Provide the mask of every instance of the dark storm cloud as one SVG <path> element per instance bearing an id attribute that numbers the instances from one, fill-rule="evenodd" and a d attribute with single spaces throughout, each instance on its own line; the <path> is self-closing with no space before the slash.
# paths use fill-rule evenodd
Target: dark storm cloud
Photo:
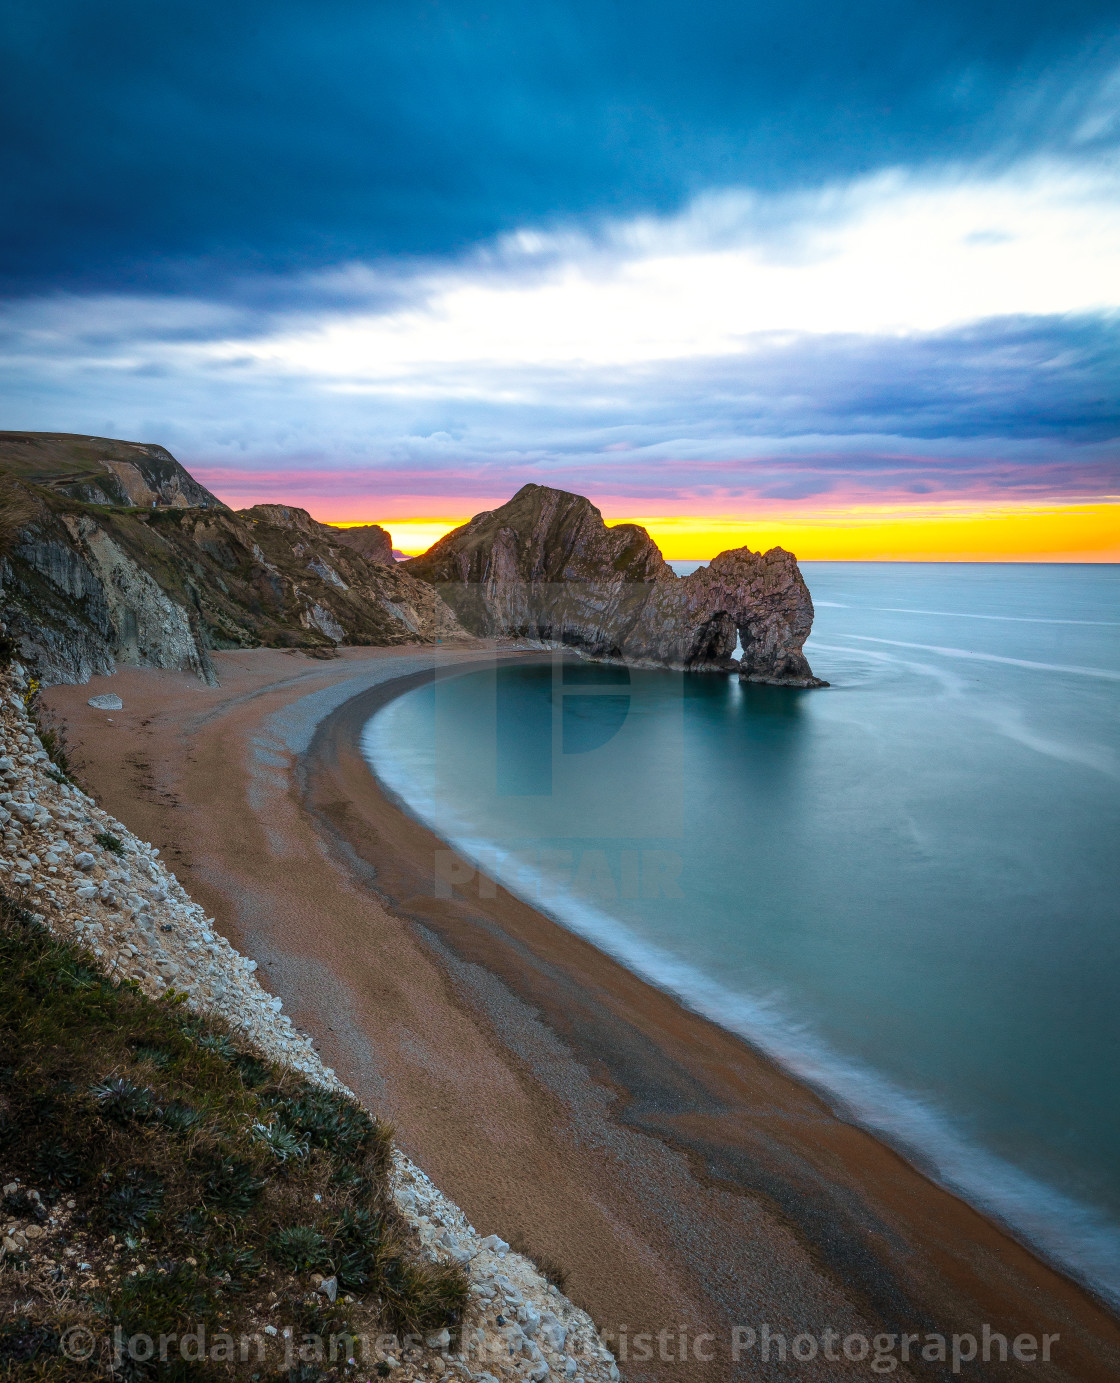
<path id="1" fill-rule="evenodd" d="M 12 0 L 0 15 L 4 50 L 0 303 L 0 427 L 84 431 L 164 442 L 208 477 L 236 476 L 268 498 L 314 474 L 320 495 L 500 496 L 529 478 L 632 499 L 634 507 L 890 496 L 1096 496 L 1120 491 L 1120 241 L 1120 43 L 1115 2 L 795 0 L 786 5 L 670 0 L 327 0 L 161 6 L 129 0 Z"/>
<path id="2" fill-rule="evenodd" d="M 1115 52 L 1116 6 L 1093 0 L 900 3 L 896 0 L 797 0 L 781 5 L 669 0 L 459 0 L 322 0 L 160 5 L 134 0 L 11 0 L 3 13 L 3 271 L 11 288 L 225 285 L 228 293 L 254 268 L 283 296 L 292 270 L 380 256 L 444 255 L 522 225 L 671 209 L 707 187 L 745 185 L 770 190 L 848 177 L 885 165 L 953 159 L 1010 159 L 1042 149 L 1089 149 L 1116 136 L 1099 91 Z"/>
<path id="3" fill-rule="evenodd" d="M 659 407 L 666 410 L 704 395 L 708 409 L 744 435 L 795 436 L 819 433 L 927 438 L 1069 439 L 1080 443 L 1103 442 L 1120 435 L 1120 317 L 1095 315 L 1048 318 L 1002 318 L 948 331 L 906 336 L 808 336 L 774 341 L 772 347 L 742 359 L 675 363 L 671 381 L 657 381 Z"/>

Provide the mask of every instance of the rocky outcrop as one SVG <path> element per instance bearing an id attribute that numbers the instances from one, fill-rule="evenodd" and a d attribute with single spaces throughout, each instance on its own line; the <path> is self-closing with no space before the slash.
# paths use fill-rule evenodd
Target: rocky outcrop
<path id="1" fill-rule="evenodd" d="M 275 526 L 292 528 L 312 536 L 323 538 L 357 552 L 368 561 L 389 565 L 395 565 L 391 534 L 379 524 L 362 525 L 347 528 L 321 523 L 311 518 L 307 511 L 293 506 L 274 504 L 259 504 L 248 509 L 237 511 L 241 517 L 254 521 L 262 521 Z"/>
<path id="2" fill-rule="evenodd" d="M 778 547 L 762 555 L 743 548 L 725 552 L 690 576 L 678 579 L 645 529 L 631 523 L 607 527 L 598 509 L 582 496 L 529 484 L 498 510 L 481 513 L 417 558 L 399 565 L 434 585 L 466 629 L 483 636 L 510 636 L 570 647 L 590 657 L 636 664 L 704 670 L 737 670 L 744 680 L 799 687 L 819 686 L 802 651 L 814 620 L 812 601 L 794 556 Z M 741 641 L 742 659 L 732 657 Z"/>
<path id="3" fill-rule="evenodd" d="M 726 667 L 735 650 L 737 637 L 743 649 L 737 666 L 741 679 L 778 685 L 812 687 L 827 685 L 814 676 L 802 649 L 812 627 L 815 609 L 794 555 L 778 547 L 761 554 L 742 548 L 722 552 L 709 564 L 686 577 L 656 584 L 625 640 L 626 655 L 634 661 L 667 663 L 697 669 Z"/>
<path id="4" fill-rule="evenodd" d="M 479 605 L 480 618 L 488 609 L 496 626 L 486 632 L 498 633 L 505 588 L 519 583 L 539 585 L 605 581 L 642 584 L 677 579 L 646 530 L 632 523 L 606 527 L 599 510 L 580 495 L 529 483 L 497 510 L 481 512 L 463 526 L 446 535 L 423 554 L 402 564 L 408 571 L 437 584 L 459 583 L 480 588 L 479 595 L 490 603 Z"/>
<path id="5" fill-rule="evenodd" d="M 155 503 L 105 502 L 117 471 L 108 470 L 97 502 L 84 499 L 92 484 L 86 471 L 78 476 L 46 446 L 36 452 L 33 437 L 20 436 L 18 446 L 0 446 L 0 611 L 19 654 L 45 684 L 80 681 L 111 672 L 116 663 L 190 670 L 206 680 L 213 676 L 208 650 L 266 645 L 324 651 L 338 644 L 382 645 L 432 642 L 465 634 L 432 586 L 341 541 L 340 531 L 316 522 L 304 509 L 266 504 L 236 514 L 203 489 L 171 458 L 135 462 L 146 487 L 163 486 Z M 185 496 L 201 501 L 188 507 L 178 502 Z"/>
<path id="6" fill-rule="evenodd" d="M 745 548 L 726 552 L 690 577 L 677 578 L 644 528 L 633 524 L 606 526 L 598 509 L 580 495 L 529 484 L 499 509 L 480 514 L 412 561 L 394 562 L 390 534 L 377 524 L 343 529 L 320 523 L 295 505 L 267 504 L 232 512 L 159 447 L 65 434 L 0 434 L 0 610 L 20 655 L 45 683 L 86 680 L 121 663 L 181 669 L 212 678 L 209 650 L 263 645 L 328 650 L 338 644 L 387 645 L 477 636 L 511 637 L 572 648 L 586 656 L 648 665 L 737 672 L 745 679 L 799 687 L 819 685 L 801 651 L 814 619 L 812 603 L 794 557 L 778 548 L 762 555 Z"/>

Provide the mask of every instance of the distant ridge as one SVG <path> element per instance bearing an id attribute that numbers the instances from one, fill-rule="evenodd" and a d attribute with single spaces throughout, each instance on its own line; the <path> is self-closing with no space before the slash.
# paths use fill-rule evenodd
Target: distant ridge
<path id="1" fill-rule="evenodd" d="M 392 544 L 391 534 L 384 528 L 376 523 L 367 525 L 349 527 L 325 526 L 331 528 L 336 540 L 360 553 L 370 561 L 392 563 L 396 560 Z"/>

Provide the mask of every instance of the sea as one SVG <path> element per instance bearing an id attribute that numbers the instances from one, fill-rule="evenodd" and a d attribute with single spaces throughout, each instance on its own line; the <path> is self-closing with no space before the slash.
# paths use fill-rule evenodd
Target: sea
<path id="1" fill-rule="evenodd" d="M 703 1015 L 732 1030 L 822 1093 L 842 1116 L 863 1125 L 1113 1304 L 1120 1304 L 1120 566 L 803 562 L 817 614 L 806 654 L 829 688 L 803 691 L 742 684 L 732 675 L 629 669 L 565 658 L 450 673 L 385 705 L 366 726 L 362 746 L 373 771 L 398 801 L 486 873 Z M 436 891 L 458 881 L 435 872 Z"/>

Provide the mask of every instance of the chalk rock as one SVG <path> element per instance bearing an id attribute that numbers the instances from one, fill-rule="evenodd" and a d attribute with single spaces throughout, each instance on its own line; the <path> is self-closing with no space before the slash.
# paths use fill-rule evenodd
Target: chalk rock
<path id="1" fill-rule="evenodd" d="M 109 693 L 97 695 L 89 699 L 87 704 L 97 709 L 114 711 L 123 709 L 123 702 L 119 695 Z"/>

